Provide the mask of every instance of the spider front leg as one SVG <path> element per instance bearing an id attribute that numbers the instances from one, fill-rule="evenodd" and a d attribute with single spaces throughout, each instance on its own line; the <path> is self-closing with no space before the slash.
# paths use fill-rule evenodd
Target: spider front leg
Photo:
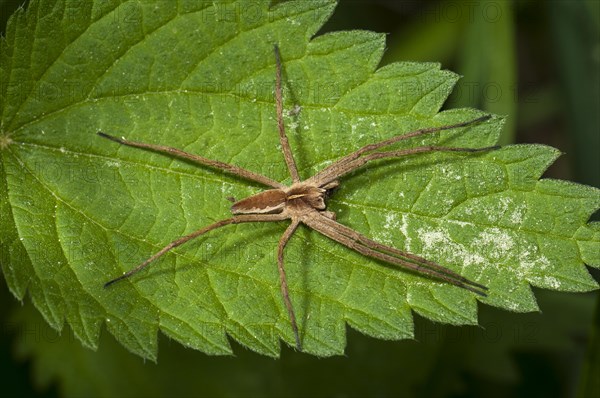
<path id="1" fill-rule="evenodd" d="M 342 164 L 338 167 L 328 168 L 325 173 L 319 173 L 319 179 L 314 182 L 317 184 L 325 184 L 336 180 L 342 176 L 351 172 L 361 167 L 367 163 L 374 160 L 412 155 L 420 153 L 439 152 L 465 152 L 469 153 L 484 152 L 499 149 L 501 146 L 495 146 L 479 148 L 465 148 L 453 147 L 431 146 L 423 146 L 408 149 L 392 151 L 376 152 L 368 154 Z M 309 180 L 312 182 L 312 178 Z"/>
<path id="2" fill-rule="evenodd" d="M 318 183 L 324 181 L 332 181 L 328 176 L 335 175 L 341 176 L 354 169 L 350 169 L 353 163 L 367 153 L 401 141 L 420 136 L 437 132 L 475 125 L 491 119 L 492 115 L 485 115 L 465 122 L 448 125 L 435 127 L 425 128 L 393 137 L 379 142 L 367 145 L 341 158 L 325 168 L 307 180 L 310 183 Z"/>
<path id="3" fill-rule="evenodd" d="M 444 275 L 459 283 L 451 282 L 456 285 L 460 284 L 469 285 L 477 289 L 474 292 L 482 296 L 486 296 L 487 287 L 481 284 L 472 281 L 453 271 L 434 262 L 408 252 L 402 251 L 391 246 L 384 245 L 371 239 L 348 227 L 340 223 L 336 222 L 335 218 L 328 220 L 321 220 L 323 224 L 356 242 L 368 248 L 384 254 L 393 256 L 404 262 L 410 262 L 416 265 L 430 269 L 436 273 Z M 326 217 L 328 217 L 322 213 Z"/>
<path id="4" fill-rule="evenodd" d="M 301 221 L 308 226 L 335 241 L 367 257 L 374 258 L 400 267 L 418 273 L 430 276 L 456 286 L 470 291 L 484 297 L 488 295 L 485 293 L 486 287 L 477 283 L 473 282 L 446 268 L 416 256 L 412 255 L 408 255 L 396 249 L 379 244 L 348 228 L 320 214 L 306 218 Z M 347 230 L 353 231 L 349 234 Z"/>

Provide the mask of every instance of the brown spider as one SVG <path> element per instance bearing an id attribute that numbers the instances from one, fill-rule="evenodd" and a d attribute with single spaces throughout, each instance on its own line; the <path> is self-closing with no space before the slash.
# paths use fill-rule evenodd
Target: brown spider
<path id="1" fill-rule="evenodd" d="M 278 128 L 283 155 L 292 179 L 292 185 L 288 187 L 267 177 L 237 166 L 187 153 L 172 147 L 130 141 L 99 132 L 98 135 L 124 145 L 146 149 L 187 159 L 272 188 L 234 203 L 231 208 L 233 216 L 204 227 L 169 244 L 135 268 L 106 283 L 105 287 L 135 274 L 172 249 L 208 232 L 227 225 L 253 222 L 292 221 L 279 240 L 277 259 L 282 296 L 289 315 L 297 349 L 302 350 L 294 309 L 289 296 L 283 258 L 285 246 L 299 225 L 303 224 L 363 255 L 387 262 L 418 273 L 428 275 L 485 297 L 487 287 L 472 281 L 438 264 L 420 257 L 377 242 L 336 221 L 335 213 L 326 210 L 326 200 L 332 189 L 339 185 L 338 179 L 373 160 L 437 151 L 480 152 L 499 148 L 495 146 L 482 148 L 465 148 L 430 146 L 421 146 L 409 149 L 382 151 L 377 150 L 400 141 L 430 133 L 472 125 L 491 119 L 490 114 L 466 122 L 443 126 L 421 129 L 376 143 L 367 145 L 340 159 L 304 181 L 300 179 L 292 152 L 285 132 L 281 84 L 281 64 L 279 50 L 275 44 L 274 50 L 276 59 L 276 88 L 275 93 Z"/>

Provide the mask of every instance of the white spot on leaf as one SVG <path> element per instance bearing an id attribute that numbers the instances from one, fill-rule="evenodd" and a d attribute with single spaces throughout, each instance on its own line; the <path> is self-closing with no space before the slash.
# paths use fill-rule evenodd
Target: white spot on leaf
<path id="1" fill-rule="evenodd" d="M 444 258 L 449 263 L 463 264 L 467 266 L 474 265 L 481 265 L 486 264 L 485 258 L 477 252 L 473 252 L 467 249 L 464 245 L 454 241 L 446 230 L 438 229 L 440 230 L 420 228 L 416 231 L 423 244 L 423 254 L 427 257 L 428 253 L 435 253 L 438 255 L 432 257 Z"/>

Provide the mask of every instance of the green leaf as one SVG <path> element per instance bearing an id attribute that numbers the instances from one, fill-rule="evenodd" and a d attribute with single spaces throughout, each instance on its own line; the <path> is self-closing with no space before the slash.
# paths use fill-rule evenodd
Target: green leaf
<path id="1" fill-rule="evenodd" d="M 520 366 L 523 353 L 533 352 L 558 369 L 539 377 L 557 376 L 553 384 L 536 387 L 538 391 L 549 391 L 566 382 L 559 377 L 574 367 L 565 357 L 581 357 L 584 348 L 574 336 L 585 336 L 593 317 L 595 295 L 539 291 L 537 297 L 542 313 L 519 314 L 484 306 L 479 313 L 479 326 L 451 326 L 416 318 L 415 339 L 396 342 L 375 340 L 350 330 L 345 356 L 322 358 L 305 355 L 290 355 L 291 348 L 283 350 L 278 361 L 236 347 L 236 356 L 214 357 L 190 350 L 163 337 L 159 338 L 160 356 L 158 363 L 149 363 L 129 353 L 106 332 L 101 335 L 98 351 L 93 352 L 82 347 L 67 326 L 59 333 L 48 327 L 30 303 L 0 306 L 5 311 L 12 307 L 11 315 L 3 317 L 7 334 L 4 344 L 11 343 L 13 355 L 21 362 L 26 362 L 31 375 L 22 382 L 29 381 L 40 392 L 56 385 L 61 396 L 97 396 L 143 397 L 186 396 L 191 391 L 201 391 L 204 396 L 277 396 L 295 397 L 344 395 L 353 396 L 369 396 L 375 388 L 382 396 L 413 396 L 417 390 L 419 396 L 456 396 L 475 389 L 472 385 L 484 385 L 483 390 L 508 391 L 523 387 L 539 379 L 528 377 L 528 368 Z M 25 368 L 10 362 L 11 356 L 5 360 L 7 372 Z M 11 298 L 4 292 L 0 292 L 0 302 Z"/>
<path id="2" fill-rule="evenodd" d="M 106 290 L 103 283 L 140 263 L 175 238 L 230 215 L 228 197 L 243 198 L 263 188 L 214 170 L 154 153 L 121 146 L 97 137 L 98 130 L 135 140 L 169 145 L 246 168 L 289 184 L 290 180 L 280 152 L 273 95 L 275 63 L 272 43 L 280 44 L 284 68 L 286 110 L 285 124 L 302 177 L 307 178 L 327 164 L 360 146 L 419 128 L 465 121 L 483 114 L 470 108 L 438 112 L 458 78 L 433 63 L 398 63 L 377 69 L 385 44 L 383 35 L 363 31 L 339 32 L 313 37 L 336 6 L 331 0 L 291 1 L 270 7 L 270 2 L 148 2 L 110 1 L 82 2 L 39 0 L 11 17 L 1 48 L 0 219 L 3 274 L 12 293 L 21 300 L 28 290 L 33 302 L 51 326 L 60 330 L 65 319 L 83 345 L 96 348 L 102 324 L 128 349 L 144 357 L 156 359 L 158 330 L 183 344 L 211 354 L 232 353 L 227 336 L 264 355 L 278 356 L 281 340 L 293 345 L 294 338 L 280 292 L 275 248 L 286 223 L 252 224 L 224 227 L 172 251 L 143 272 Z M 587 291 L 598 287 L 583 265 L 600 266 L 600 226 L 586 221 L 600 204 L 598 189 L 539 177 L 558 155 L 555 149 L 537 145 L 519 145 L 484 154 L 431 154 L 374 163 L 342 179 L 340 188 L 328 203 L 341 222 L 381 242 L 425 256 L 491 288 L 487 298 L 368 259 L 303 227 L 285 249 L 288 280 L 305 350 L 321 357 L 343 353 L 347 324 L 365 334 L 386 339 L 410 338 L 413 334 L 412 311 L 442 323 L 477 324 L 477 300 L 519 313 L 538 309 L 530 285 L 556 290 Z M 500 133 L 504 118 L 496 117 L 484 124 L 405 142 L 404 146 L 431 144 L 474 147 L 493 145 Z"/>

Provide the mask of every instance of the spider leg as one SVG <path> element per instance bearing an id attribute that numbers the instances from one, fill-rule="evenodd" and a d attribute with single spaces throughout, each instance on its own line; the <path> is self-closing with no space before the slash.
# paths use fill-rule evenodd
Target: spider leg
<path id="1" fill-rule="evenodd" d="M 487 296 L 480 285 L 469 281 L 469 283 L 463 281 L 463 277 L 443 267 L 436 265 L 437 267 L 431 268 L 431 262 L 413 262 L 376 250 L 368 244 L 370 240 L 365 237 L 366 240 L 356 239 L 343 233 L 344 230 L 342 225 L 321 215 L 302 218 L 302 222 L 319 232 L 333 240 L 368 257 L 375 258 L 415 272 L 428 275 L 456 286 L 470 291 L 484 297 Z M 385 247 L 388 251 L 393 248 Z"/>
<path id="2" fill-rule="evenodd" d="M 162 145 L 149 144 L 141 142 L 131 141 L 113 136 L 102 132 L 96 132 L 100 136 L 123 145 L 139 148 L 148 149 L 160 153 L 172 155 L 181 158 L 187 159 L 200 164 L 221 170 L 248 180 L 254 181 L 267 186 L 275 188 L 282 188 L 286 186 L 265 176 L 253 172 L 240 167 L 223 162 L 206 158 L 198 155 L 188 153 L 176 148 Z"/>
<path id="3" fill-rule="evenodd" d="M 367 152 L 373 151 L 400 141 L 426 134 L 468 126 L 489 120 L 492 116 L 490 114 L 467 121 L 450 125 L 420 129 L 401 135 L 396 136 L 389 139 L 384 140 L 380 142 L 367 145 L 350 154 L 345 156 L 322 170 L 306 181 L 310 183 L 314 183 L 323 179 L 334 171 L 344 168 L 348 163 L 354 161 Z"/>
<path id="4" fill-rule="evenodd" d="M 461 282 L 472 286 L 482 290 L 489 290 L 486 286 L 472 281 L 453 271 L 436 263 L 414 254 L 402 251 L 393 247 L 381 244 L 340 223 L 336 222 L 335 219 L 328 218 L 324 216 L 327 219 L 323 220 L 323 224 L 329 224 L 330 227 L 338 229 L 341 233 L 354 240 L 372 249 L 388 254 L 406 259 L 410 262 L 417 264 L 422 264 L 432 269 L 445 274 Z"/>
<path id="5" fill-rule="evenodd" d="M 283 119 L 283 105 L 281 81 L 282 81 L 282 69 L 279 48 L 275 43 L 274 50 L 276 61 L 276 87 L 275 92 L 277 116 L 277 120 L 281 145 L 286 164 L 294 183 L 300 182 L 300 178 L 298 173 L 297 168 L 290 146 L 285 130 L 285 127 Z"/>
<path id="6" fill-rule="evenodd" d="M 170 243 L 146 260 L 133 269 L 116 278 L 111 280 L 104 284 L 105 288 L 121 280 L 125 279 L 147 267 L 151 263 L 173 249 L 199 236 L 216 229 L 227 225 L 252 222 L 281 221 L 287 219 L 288 217 L 281 214 L 249 214 L 247 215 L 241 215 L 222 220 L 204 227 L 195 231 L 188 235 L 181 237 Z"/>
<path id="7" fill-rule="evenodd" d="M 392 151 L 374 152 L 358 158 L 350 160 L 343 164 L 339 164 L 335 167 L 329 167 L 308 180 L 308 181 L 320 186 L 334 181 L 340 177 L 351 172 L 373 160 L 388 158 L 407 156 L 419 153 L 438 152 L 465 152 L 472 153 L 489 151 L 499 149 L 501 146 L 494 146 L 479 148 L 466 148 L 452 147 L 430 146 L 423 146 L 414 148 Z M 317 180 L 312 179 L 319 175 Z"/>
<path id="8" fill-rule="evenodd" d="M 277 259 L 278 263 L 278 268 L 280 276 L 280 285 L 282 294 L 289 316 L 294 334 L 296 344 L 296 348 L 300 351 L 302 350 L 301 342 L 299 337 L 299 333 L 294 310 L 289 295 L 286 273 L 284 267 L 284 248 L 298 226 L 300 222 L 298 219 L 292 219 L 292 222 L 281 237 L 278 246 L 278 255 Z"/>

